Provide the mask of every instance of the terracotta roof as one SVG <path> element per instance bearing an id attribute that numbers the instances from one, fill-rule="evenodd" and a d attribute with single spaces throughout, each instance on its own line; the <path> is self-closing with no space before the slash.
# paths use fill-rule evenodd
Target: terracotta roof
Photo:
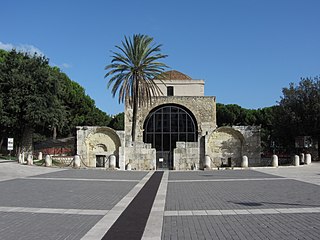
<path id="1" fill-rule="evenodd" d="M 163 73 L 163 77 L 161 77 L 161 80 L 192 80 L 192 78 L 188 76 L 187 75 L 175 70 L 171 70 Z"/>

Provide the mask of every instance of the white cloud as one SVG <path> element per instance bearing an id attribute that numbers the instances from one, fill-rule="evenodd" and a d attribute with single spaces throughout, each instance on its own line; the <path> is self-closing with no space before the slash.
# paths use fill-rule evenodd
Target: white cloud
<path id="1" fill-rule="evenodd" d="M 61 65 L 62 68 L 67 68 L 65 69 L 70 68 L 73 66 L 67 63 L 64 63 L 62 64 Z"/>
<path id="2" fill-rule="evenodd" d="M 7 50 L 5 51 L 9 51 L 14 48 L 12 44 L 7 44 L 0 42 L 0 49 Z"/>
<path id="3" fill-rule="evenodd" d="M 16 49 L 17 51 L 24 52 L 28 53 L 32 55 L 36 53 L 39 55 L 45 56 L 44 55 L 44 53 L 40 50 L 34 46 L 33 45 L 25 44 L 20 44 L 16 45 L 9 43 L 4 43 L 0 42 L 0 49 L 5 49 L 3 50 L 9 51 L 13 49 Z"/>
<path id="4" fill-rule="evenodd" d="M 0 49 L 2 49 L 8 51 L 15 49 L 20 52 L 24 52 L 34 55 L 36 52 L 38 55 L 45 56 L 43 52 L 36 47 L 32 45 L 26 44 L 20 44 L 16 45 L 9 43 L 4 43 L 0 41 Z M 67 63 L 59 64 L 54 64 L 54 63 L 51 65 L 66 69 L 72 68 L 72 65 Z"/>
<path id="5" fill-rule="evenodd" d="M 61 69 L 68 69 L 74 67 L 70 64 L 66 63 L 61 64 L 57 64 L 53 62 L 50 63 L 52 64 L 50 65 L 55 66 Z"/>

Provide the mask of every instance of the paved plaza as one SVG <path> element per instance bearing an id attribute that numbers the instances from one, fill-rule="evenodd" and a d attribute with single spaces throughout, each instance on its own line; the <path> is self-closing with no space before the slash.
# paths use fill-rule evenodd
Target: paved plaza
<path id="1" fill-rule="evenodd" d="M 185 171 L 165 171 L 158 175 L 153 171 L 108 171 L 100 169 L 62 169 L 20 165 L 15 162 L 0 162 L 0 239 L 109 239 L 255 239 L 319 239 L 320 233 L 320 163 L 296 167 L 258 168 L 242 170 Z"/>

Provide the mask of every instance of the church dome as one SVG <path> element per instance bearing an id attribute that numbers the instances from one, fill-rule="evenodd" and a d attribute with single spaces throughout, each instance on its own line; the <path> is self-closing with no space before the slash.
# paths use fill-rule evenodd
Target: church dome
<path id="1" fill-rule="evenodd" d="M 175 70 L 169 70 L 171 71 L 164 72 L 161 76 L 161 80 L 192 80 L 192 78 L 188 76 L 187 75 Z"/>

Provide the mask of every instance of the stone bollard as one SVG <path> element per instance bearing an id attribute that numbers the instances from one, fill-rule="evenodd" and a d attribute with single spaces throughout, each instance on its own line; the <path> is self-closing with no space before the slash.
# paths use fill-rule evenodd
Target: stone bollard
<path id="1" fill-rule="evenodd" d="M 27 159 L 27 164 L 29 165 L 33 165 L 33 158 L 32 154 L 28 154 Z"/>
<path id="2" fill-rule="evenodd" d="M 38 155 L 38 160 L 42 160 L 43 156 L 42 157 L 42 152 L 39 152 Z"/>
<path id="3" fill-rule="evenodd" d="M 109 158 L 109 168 L 111 169 L 115 169 L 116 167 L 116 156 L 114 155 L 110 155 Z"/>
<path id="4" fill-rule="evenodd" d="M 23 162 L 22 158 L 22 154 L 20 152 L 18 159 L 19 159 L 19 163 L 22 164 Z"/>
<path id="5" fill-rule="evenodd" d="M 129 162 L 126 166 L 126 170 L 129 170 L 130 172 L 131 168 L 131 164 Z"/>
<path id="6" fill-rule="evenodd" d="M 295 155 L 294 158 L 294 164 L 295 166 L 299 166 L 300 164 L 300 160 L 298 155 Z"/>
<path id="7" fill-rule="evenodd" d="M 46 155 L 45 160 L 45 166 L 47 167 L 51 167 L 52 165 L 52 160 L 50 156 L 51 155 Z"/>
<path id="8" fill-rule="evenodd" d="M 276 155 L 272 155 L 272 166 L 274 167 L 278 167 L 278 156 Z"/>
<path id="9" fill-rule="evenodd" d="M 210 156 L 206 155 L 205 157 L 205 161 L 204 168 L 207 169 L 211 169 L 211 160 Z"/>
<path id="10" fill-rule="evenodd" d="M 311 164 L 311 154 L 306 154 L 305 156 L 305 160 L 307 161 L 305 161 L 307 165 Z"/>
<path id="11" fill-rule="evenodd" d="M 80 168 L 81 164 L 80 156 L 79 155 L 75 155 L 74 160 L 74 168 Z"/>
<path id="12" fill-rule="evenodd" d="M 21 156 L 22 161 L 21 164 L 24 164 L 25 162 L 25 154 L 26 153 L 22 152 L 22 158 Z"/>
<path id="13" fill-rule="evenodd" d="M 301 153 L 300 156 L 300 163 L 303 164 L 305 163 L 305 157 L 304 153 Z"/>
<path id="14" fill-rule="evenodd" d="M 248 157 L 247 156 L 243 156 L 242 159 L 242 165 L 241 163 L 242 168 L 247 168 L 249 164 L 248 163 Z"/>

